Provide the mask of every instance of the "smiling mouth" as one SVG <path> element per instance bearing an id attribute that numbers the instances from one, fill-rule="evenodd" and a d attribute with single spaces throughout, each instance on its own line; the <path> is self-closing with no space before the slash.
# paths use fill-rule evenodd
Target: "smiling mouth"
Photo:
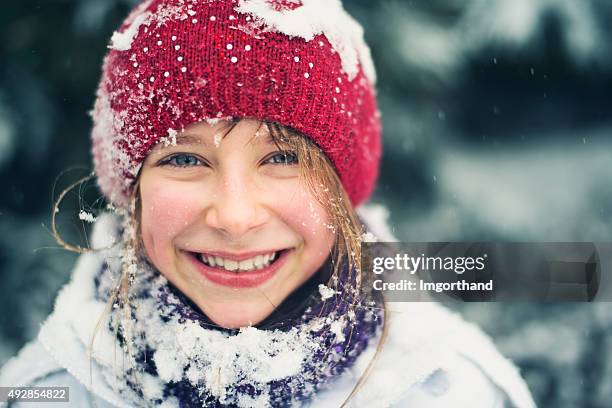
<path id="1" fill-rule="evenodd" d="M 284 252 L 289 251 L 287 249 L 267 253 L 263 253 L 250 258 L 238 261 L 239 260 L 230 259 L 215 255 L 203 253 L 193 253 L 196 259 L 208 267 L 218 269 L 221 271 L 226 271 L 238 273 L 250 272 L 260 270 L 268 267 L 276 262 Z"/>

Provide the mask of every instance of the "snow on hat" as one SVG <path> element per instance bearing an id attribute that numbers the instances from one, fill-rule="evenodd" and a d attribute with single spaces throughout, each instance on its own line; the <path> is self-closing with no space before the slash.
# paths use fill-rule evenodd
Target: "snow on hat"
<path id="1" fill-rule="evenodd" d="M 322 149 L 334 165 L 353 204 L 357 205 L 369 197 L 376 181 L 381 152 L 379 115 L 375 97 L 375 72 L 361 26 L 347 14 L 339 0 L 146 0 L 134 9 L 111 39 L 93 112 L 93 155 L 99 186 L 107 198 L 117 206 L 125 208 L 139 170 L 149 150 L 159 142 L 172 143 L 177 133 L 196 122 L 233 118 L 251 118 L 276 122 L 305 134 Z"/>

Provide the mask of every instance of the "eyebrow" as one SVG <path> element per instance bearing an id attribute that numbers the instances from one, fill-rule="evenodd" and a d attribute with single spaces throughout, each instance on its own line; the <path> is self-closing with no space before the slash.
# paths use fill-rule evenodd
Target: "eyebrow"
<path id="1" fill-rule="evenodd" d="M 189 134 L 181 134 L 176 136 L 176 145 L 194 145 L 194 144 L 207 146 L 206 145 L 208 144 L 206 140 L 202 138 Z"/>
<path id="2" fill-rule="evenodd" d="M 208 144 L 205 140 L 195 135 L 189 134 L 181 134 L 176 136 L 174 140 L 167 138 L 162 138 L 153 146 L 152 151 L 159 151 L 170 147 L 182 145 L 196 145 L 207 146 Z"/>
<path id="3" fill-rule="evenodd" d="M 158 150 L 168 147 L 183 145 L 197 145 L 206 147 L 210 147 L 211 145 L 206 139 L 193 134 L 185 133 L 176 136 L 175 143 L 168 145 L 162 142 L 156 144 L 154 148 Z M 269 133 L 267 133 L 258 137 L 254 134 L 247 144 L 249 144 L 256 140 L 268 144 L 275 144 L 272 135 Z M 227 135 L 230 133 L 221 133 L 221 141 Z M 217 137 L 220 133 L 219 132 L 213 137 Z"/>

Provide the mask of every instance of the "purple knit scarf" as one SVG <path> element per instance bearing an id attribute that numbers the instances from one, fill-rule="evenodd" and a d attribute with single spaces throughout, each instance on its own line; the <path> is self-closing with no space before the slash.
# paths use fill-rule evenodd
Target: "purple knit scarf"
<path id="1" fill-rule="evenodd" d="M 138 277 L 130 289 L 130 329 L 123 329 L 121 325 L 115 336 L 119 345 L 125 348 L 126 338 L 130 337 L 132 364 L 123 374 L 125 388 L 116 390 L 140 405 L 155 406 L 210 407 L 270 406 L 279 407 L 304 405 L 318 392 L 330 386 L 336 378 L 353 365 L 357 358 L 377 335 L 383 319 L 381 300 L 370 293 L 358 293 L 354 290 L 356 273 L 345 266 L 340 269 L 335 286 L 320 288 L 320 282 L 327 282 L 329 262 L 286 301 L 266 320 L 254 328 L 229 330 L 215 325 L 187 298 L 149 265 L 144 262 L 139 266 Z M 106 263 L 96 278 L 97 297 L 101 300 L 108 300 L 112 277 L 119 273 Z M 117 301 L 107 328 L 111 330 L 125 313 Z M 250 338 L 259 339 L 267 347 L 248 351 Z M 293 364 L 300 369 L 287 375 L 282 374 L 284 367 Z M 228 364 L 216 366 L 218 359 L 227 359 Z M 299 361 L 286 361 L 288 356 L 299 356 Z M 248 341 L 241 342 L 241 336 L 250 336 Z M 202 353 L 194 352 L 204 344 Z M 180 353 L 189 347 L 186 357 Z"/>

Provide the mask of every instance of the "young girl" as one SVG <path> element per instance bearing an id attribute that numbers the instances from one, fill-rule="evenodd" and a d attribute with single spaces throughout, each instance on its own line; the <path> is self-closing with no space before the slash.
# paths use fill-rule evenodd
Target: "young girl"
<path id="1" fill-rule="evenodd" d="M 93 153 L 98 184 L 114 211 L 97 217 L 90 251 L 61 244 L 82 252 L 71 279 L 58 296 L 55 308 L 37 337 L 3 368 L 0 386 L 69 386 L 69 406 L 254 407 L 312 406 L 317 407 L 503 407 L 506 402 L 521 408 L 534 406 L 528 390 L 514 366 L 498 354 L 491 342 L 476 328 L 434 303 L 387 303 L 370 285 L 370 272 L 361 269 L 360 239 L 378 231 L 381 239 L 392 240 L 373 207 L 358 206 L 369 197 L 376 181 L 380 155 L 380 127 L 374 89 L 375 73 L 361 28 L 335 0 L 146 0 L 137 7 L 111 39 L 93 114 Z"/>

